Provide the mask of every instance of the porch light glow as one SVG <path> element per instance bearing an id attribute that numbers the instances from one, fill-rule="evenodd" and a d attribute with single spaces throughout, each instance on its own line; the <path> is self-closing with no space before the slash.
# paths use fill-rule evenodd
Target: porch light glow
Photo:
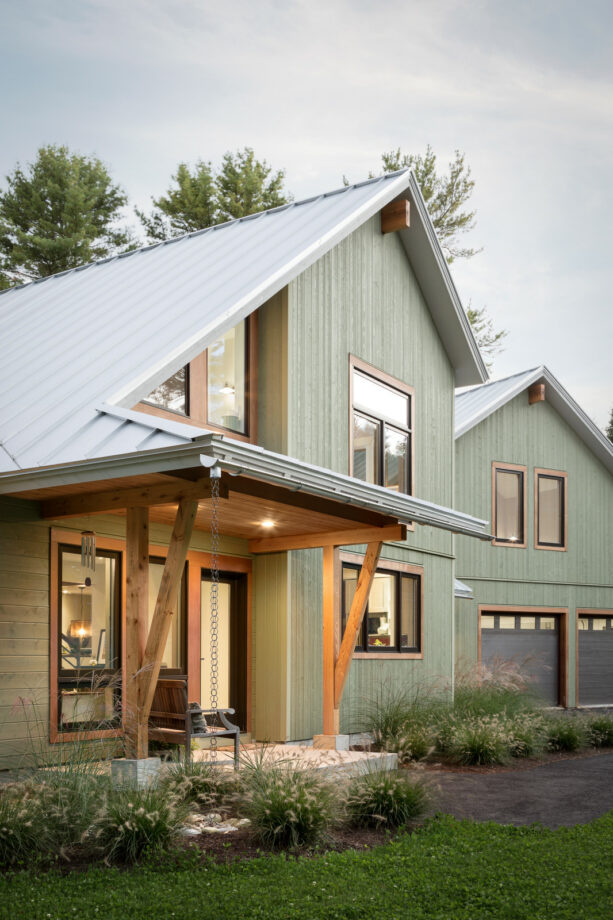
<path id="1" fill-rule="evenodd" d="M 264 528 L 269 529 L 275 526 L 275 521 L 274 521 L 270 519 L 266 519 L 261 521 L 261 526 Z"/>

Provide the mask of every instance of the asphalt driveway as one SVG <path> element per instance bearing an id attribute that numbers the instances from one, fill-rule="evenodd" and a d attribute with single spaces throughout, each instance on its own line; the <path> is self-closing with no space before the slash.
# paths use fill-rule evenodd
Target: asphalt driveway
<path id="1" fill-rule="evenodd" d="M 436 792 L 432 810 L 457 817 L 519 826 L 539 822 L 550 828 L 586 823 L 613 809 L 613 752 L 591 757 L 563 760 L 526 769 L 490 773 L 428 772 L 428 781 Z"/>

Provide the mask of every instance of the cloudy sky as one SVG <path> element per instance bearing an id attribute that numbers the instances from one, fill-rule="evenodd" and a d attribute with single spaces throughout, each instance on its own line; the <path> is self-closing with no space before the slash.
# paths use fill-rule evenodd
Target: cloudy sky
<path id="1" fill-rule="evenodd" d="M 444 165 L 460 148 L 473 170 L 478 223 L 467 243 L 484 249 L 476 258 L 451 267 L 463 300 L 487 308 L 497 327 L 509 329 L 506 349 L 495 362 L 495 377 L 546 363 L 599 425 L 605 426 L 613 403 L 613 337 L 611 231 L 613 196 L 613 8 L 607 0 L 376 0 L 236 0 L 231 4 L 191 0 L 0 0 L 1 22 L 0 175 L 33 158 L 41 143 L 60 143 L 103 158 L 136 205 L 147 206 L 150 195 L 163 192 L 179 160 L 218 159 L 227 150 L 249 145 L 274 166 L 286 168 L 288 189 L 298 198 L 340 186 L 343 173 L 356 182 L 378 167 L 380 152 L 397 147 L 421 153 L 429 142 Z"/>

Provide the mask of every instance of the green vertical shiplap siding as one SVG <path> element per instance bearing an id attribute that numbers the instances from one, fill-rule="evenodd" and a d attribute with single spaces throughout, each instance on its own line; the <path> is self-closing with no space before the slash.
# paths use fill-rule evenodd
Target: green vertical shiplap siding
<path id="1" fill-rule="evenodd" d="M 288 454 L 345 473 L 349 471 L 349 354 L 356 356 L 414 388 L 415 495 L 451 507 L 453 496 L 453 371 L 399 238 L 396 234 L 381 235 L 378 214 L 296 279 L 288 287 Z M 452 623 L 453 546 L 451 534 L 419 525 L 403 544 L 384 547 L 383 557 L 424 565 L 425 656 L 423 661 L 353 661 L 341 708 L 341 729 L 345 731 L 362 728 L 365 704 L 381 684 L 408 689 L 417 684 L 442 684 L 452 679 Z M 290 738 L 308 738 L 322 729 L 322 555 L 320 550 L 291 553 L 290 580 Z"/>
<path id="2" fill-rule="evenodd" d="M 575 612 L 578 607 L 613 608 L 613 478 L 582 441 L 547 401 L 530 405 L 525 391 L 457 440 L 455 507 L 491 521 L 491 468 L 493 460 L 527 466 L 527 548 L 509 548 L 456 537 L 456 570 L 459 578 L 471 586 L 475 596 L 474 601 L 456 601 L 456 660 L 460 667 L 477 656 L 477 613 L 479 604 L 569 607 L 569 705 L 575 704 Z M 566 552 L 534 549 L 534 468 L 558 470 L 567 473 L 568 538 Z"/>
<path id="3" fill-rule="evenodd" d="M 288 615 L 288 553 L 257 556 L 253 561 L 253 577 L 254 581 L 252 642 L 253 646 L 253 693 L 252 697 L 253 715 L 252 733 L 257 740 L 282 742 L 288 739 L 287 713 L 288 709 L 288 649 L 290 625 Z"/>

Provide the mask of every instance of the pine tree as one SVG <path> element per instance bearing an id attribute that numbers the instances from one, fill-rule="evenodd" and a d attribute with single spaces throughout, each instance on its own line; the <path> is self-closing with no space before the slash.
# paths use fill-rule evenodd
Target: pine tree
<path id="1" fill-rule="evenodd" d="M 70 152 L 66 146 L 47 145 L 39 149 L 35 160 L 24 168 L 20 164 L 6 177 L 7 187 L 0 195 L 0 286 L 29 281 L 79 266 L 90 261 L 106 257 L 129 246 L 131 237 L 121 225 L 121 210 L 127 201 L 125 193 L 112 180 L 105 166 L 99 159 Z"/>

